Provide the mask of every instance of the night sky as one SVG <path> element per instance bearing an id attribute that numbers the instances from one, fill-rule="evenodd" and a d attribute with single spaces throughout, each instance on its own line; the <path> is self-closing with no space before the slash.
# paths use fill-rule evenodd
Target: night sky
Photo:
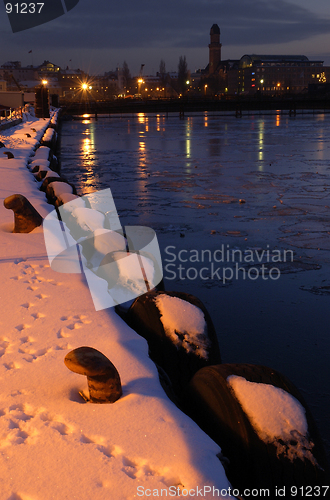
<path id="1" fill-rule="evenodd" d="M 119 66 L 126 60 L 133 75 L 138 73 L 141 64 L 145 64 L 144 74 L 155 74 L 159 69 L 160 59 L 165 61 L 167 71 L 176 71 L 180 55 L 185 55 L 190 71 L 205 67 L 208 62 L 209 31 L 213 23 L 217 23 L 221 29 L 222 59 L 238 59 L 245 54 L 287 54 L 306 55 L 311 59 L 324 60 L 326 65 L 330 65 L 330 0 L 167 0 L 163 2 L 152 0 L 80 0 L 77 6 L 64 15 L 46 24 L 17 33 L 12 32 L 4 7 L 1 5 L 0 25 L 2 41 L 0 52 L 0 65 L 9 60 L 19 60 L 24 65 L 39 65 L 46 59 L 62 67 L 79 68 L 94 74 L 102 74 Z"/>

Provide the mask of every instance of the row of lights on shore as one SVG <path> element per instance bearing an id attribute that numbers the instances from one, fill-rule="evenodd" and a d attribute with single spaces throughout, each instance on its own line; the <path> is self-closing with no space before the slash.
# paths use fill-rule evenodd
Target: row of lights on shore
<path id="1" fill-rule="evenodd" d="M 85 82 L 83 82 L 82 84 L 81 82 L 80 90 L 85 91 L 92 90 L 93 88 L 89 83 Z M 145 83 L 145 81 L 141 78 L 137 80 L 138 84 L 138 94 L 140 94 L 141 89 L 141 85 Z M 42 85 L 45 86 L 48 84 L 48 80 L 42 80 Z M 204 92 L 206 96 L 206 94 L 208 86 L 206 83 L 204 86 Z M 159 91 L 165 91 L 165 87 L 161 88 L 157 87 L 156 90 Z M 190 80 L 188 80 L 185 82 L 187 86 L 191 84 Z M 148 91 L 147 87 L 146 89 L 145 87 L 144 91 Z M 263 83 L 263 80 L 261 80 L 260 83 Z M 154 89 L 150 89 L 151 92 Z M 228 90 L 227 88 L 226 91 Z"/>
<path id="2" fill-rule="evenodd" d="M 81 86 L 81 90 L 92 90 L 92 86 L 87 83 L 82 83 Z M 42 80 L 41 82 L 43 86 L 46 86 L 48 84 L 48 80 Z"/>
<path id="3" fill-rule="evenodd" d="M 85 82 L 81 84 L 81 90 L 92 90 L 93 87 L 87 83 Z M 138 78 L 139 90 L 140 90 L 141 85 L 146 82 L 144 80 L 140 78 L 139 80 Z M 49 83 L 48 82 L 47 80 L 42 80 L 41 84 L 45 86 Z M 208 86 L 206 83 L 204 86 L 205 93 L 206 91 Z M 186 80 L 186 85 L 190 85 L 190 80 Z M 163 88 L 161 89 L 157 87 L 157 91 L 161 90 L 165 90 L 165 88 Z M 149 90 L 146 87 L 145 91 Z M 261 80 L 261 84 L 263 81 L 264 80 Z"/>

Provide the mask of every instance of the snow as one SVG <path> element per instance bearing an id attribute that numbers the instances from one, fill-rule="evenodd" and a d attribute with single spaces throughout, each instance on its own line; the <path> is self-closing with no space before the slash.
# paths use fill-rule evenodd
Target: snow
<path id="1" fill-rule="evenodd" d="M 75 247 L 75 242 L 79 243 L 82 254 L 82 264 L 85 269 L 91 270 L 101 280 L 106 280 L 109 292 L 105 291 L 104 284 L 87 272 L 86 278 L 91 291 L 96 310 L 100 309 L 101 304 L 105 307 L 127 303 L 123 307 L 127 310 L 129 306 L 128 302 L 154 288 L 162 279 L 161 267 L 162 267 L 160 252 L 156 234 L 151 228 L 142 226 L 129 226 L 125 228 L 127 239 L 123 236 L 118 215 L 112 196 L 110 188 L 78 198 L 69 201 L 67 209 L 65 205 L 59 207 L 61 223 L 56 224 L 58 214 L 55 210 L 46 217 L 43 224 L 47 250 L 49 252 L 52 269 L 60 272 L 61 263 L 65 268 L 64 272 L 69 272 L 74 267 L 80 269 L 80 261 L 78 253 Z M 106 229 L 105 225 L 115 227 L 118 232 Z M 80 207 L 78 201 L 93 208 Z M 53 190 L 54 181 L 48 188 L 48 192 Z M 103 297 L 105 292 L 109 293 L 112 298 Z M 57 253 L 53 250 L 53 243 Z"/>
<path id="2" fill-rule="evenodd" d="M 46 174 L 43 179 L 43 180 L 49 177 L 55 178 L 54 177 L 60 178 L 59 174 L 58 174 L 50 169 L 48 169 Z M 43 170 L 45 170 L 44 168 Z"/>
<path id="3" fill-rule="evenodd" d="M 273 443 L 277 449 L 277 454 L 284 454 L 292 461 L 296 458 L 307 458 L 314 463 L 316 463 L 311 451 L 314 445 L 309 441 L 308 434 L 308 426 L 304 407 L 300 403 L 297 399 L 282 389 L 268 384 L 249 382 L 244 377 L 232 375 L 227 378 L 228 383 L 238 401 L 247 415 L 253 427 L 260 438 L 267 443 Z"/>
<path id="4" fill-rule="evenodd" d="M 149 283 L 153 283 L 154 268 L 153 261 L 143 256 L 133 253 L 129 253 L 122 251 L 114 251 L 105 257 L 97 251 L 88 262 L 83 256 L 82 260 L 84 265 L 86 278 L 91 292 L 96 310 L 106 307 L 110 307 L 132 301 L 138 296 L 142 295 L 148 291 L 145 280 L 145 275 L 148 279 L 151 277 Z M 92 240 L 88 239 L 88 243 Z"/>
<path id="5" fill-rule="evenodd" d="M 31 162 L 28 166 L 28 167 L 31 171 L 34 167 L 39 166 L 37 167 L 42 167 L 42 170 L 47 170 L 47 167 L 48 169 L 50 164 L 49 160 L 41 159 L 37 159 L 32 161 Z"/>
<path id="6" fill-rule="evenodd" d="M 64 182 L 60 182 L 56 181 L 51 183 L 51 187 L 54 193 L 55 197 L 63 195 L 64 193 L 67 194 L 72 194 L 73 189 L 72 188 L 70 185 Z M 57 175 L 53 176 L 56 177 L 56 176 Z"/>
<path id="7" fill-rule="evenodd" d="M 114 256 L 119 269 L 119 275 L 120 279 L 119 283 L 122 287 L 126 287 L 131 290 L 134 296 L 135 293 L 142 294 L 147 292 L 144 275 L 143 276 L 142 267 L 145 271 L 145 274 L 151 278 L 150 282 L 153 282 L 154 267 L 151 259 L 132 253 L 127 255 L 122 252 L 117 252 Z"/>
<path id="8" fill-rule="evenodd" d="M 103 227 L 104 221 L 105 218 L 103 214 L 95 210 L 87 208 L 83 208 L 75 208 L 71 214 L 71 215 L 75 220 L 76 224 L 84 231 L 89 232 Z M 67 187 L 69 185 L 65 184 L 63 185 Z M 56 193 L 58 190 L 56 186 Z M 65 192 L 64 190 L 60 192 Z"/>
<path id="9" fill-rule="evenodd" d="M 47 142 L 51 141 L 56 134 L 55 130 L 52 128 L 48 128 L 45 133 L 43 137 L 43 141 Z"/>
<path id="10" fill-rule="evenodd" d="M 48 147 L 44 146 L 40 146 L 35 153 L 33 162 L 34 161 L 37 160 L 48 160 L 50 155 L 50 151 L 51 151 Z"/>
<path id="11" fill-rule="evenodd" d="M 110 252 L 115 251 L 125 250 L 127 241 L 123 236 L 118 233 L 114 231 L 108 230 L 101 228 L 97 228 L 94 232 L 94 243 L 95 249 L 103 255 L 105 255 Z"/>
<path id="12" fill-rule="evenodd" d="M 0 188 L 0 291 L 1 305 L 0 328 L 0 377 L 2 388 L 0 395 L 0 500 L 91 500 L 129 500 L 166 491 L 171 487 L 193 490 L 186 497 L 195 497 L 196 489 L 206 486 L 227 490 L 230 486 L 218 457 L 219 447 L 168 399 L 159 383 L 157 369 L 148 356 L 148 344 L 125 324 L 112 308 L 96 311 L 84 276 L 77 273 L 58 273 L 51 268 L 47 257 L 42 226 L 27 234 L 13 234 L 13 212 L 5 209 L 2 202 L 10 194 L 19 193 L 27 197 L 43 217 L 55 209 L 46 202 L 45 194 L 37 189 L 39 185 L 26 167 L 49 122 L 25 114 L 23 123 L 2 133 L 0 139 L 14 154 L 15 159 L 0 158 L 1 183 Z M 68 370 L 64 364 L 64 358 L 69 351 L 81 346 L 89 346 L 99 350 L 113 362 L 121 377 L 123 395 L 116 403 L 101 405 L 86 403 L 78 394 L 87 388 L 86 378 Z M 48 159 L 48 150 L 40 148 L 38 156 Z M 202 498 L 213 498 L 210 492 Z"/>
<path id="13" fill-rule="evenodd" d="M 81 198 L 76 195 L 71 194 L 73 193 L 57 193 L 57 198 L 61 199 L 65 205 L 64 205 L 60 207 L 60 211 L 62 218 L 63 216 L 65 217 L 78 207 L 85 207 L 85 204 L 82 198 Z"/>
<path id="14" fill-rule="evenodd" d="M 207 349 L 209 345 L 208 338 L 204 335 L 206 328 L 205 318 L 203 312 L 197 307 L 192 304 L 177 297 L 172 297 L 164 294 L 157 297 L 155 301 L 161 315 L 160 319 L 163 325 L 166 334 L 173 342 L 178 347 L 182 347 L 188 352 L 192 352 L 199 356 L 208 359 Z"/>
<path id="15" fill-rule="evenodd" d="M 47 166 L 38 166 L 37 168 L 39 169 L 34 172 L 32 172 L 36 179 L 39 174 L 39 172 L 51 172 L 56 173 L 54 172 Z M 35 167 L 34 165 L 33 169 Z M 32 170 L 31 168 L 30 170 Z"/>

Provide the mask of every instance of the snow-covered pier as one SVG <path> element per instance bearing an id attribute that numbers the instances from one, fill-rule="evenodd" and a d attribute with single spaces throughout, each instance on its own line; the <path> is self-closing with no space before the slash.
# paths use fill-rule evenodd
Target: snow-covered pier
<path id="1" fill-rule="evenodd" d="M 150 292 L 141 296 L 130 310 L 125 323 L 109 305 L 96 310 L 84 275 L 69 268 L 59 274 L 51 268 L 45 245 L 43 228 L 38 220 L 32 232 L 14 232 L 14 215 L 1 204 L 0 209 L 0 295 L 2 299 L 0 369 L 4 390 L 0 398 L 0 441 L 1 495 L 4 500 L 94 499 L 98 500 L 177 496 L 211 498 L 242 498 L 256 495 L 259 487 L 268 492 L 268 497 L 275 498 L 280 488 L 304 488 L 307 483 L 316 487 L 315 476 L 301 475 L 301 468 L 308 460 L 308 474 L 320 471 L 319 445 L 311 417 L 297 391 L 284 377 L 268 368 L 248 365 L 221 365 L 214 329 L 206 311 L 186 294 Z M 79 231 L 83 229 L 79 215 L 91 209 L 78 207 L 85 200 L 76 196 L 74 187 L 60 179 L 56 158 L 48 146 L 54 147 L 56 139 L 56 113 L 49 119 L 37 119 L 25 113 L 22 124 L 0 135 L 6 154 L 0 161 L 1 188 L 0 193 L 3 202 L 16 194 L 24 196 L 44 219 L 51 220 L 52 205 L 77 204 L 78 239 L 84 249 Z M 109 359 L 118 371 L 121 381 L 112 404 L 91 404 L 79 396 L 88 394 L 87 381 L 81 374 L 96 378 L 100 373 L 80 367 L 88 353 L 104 353 L 95 355 L 113 371 Z M 181 404 L 219 444 L 224 436 L 225 454 L 235 466 L 235 473 L 231 470 L 232 487 L 225 474 L 219 445 L 210 438 L 168 398 L 160 384 L 158 372 L 152 358 L 167 375 Z M 277 469 L 283 466 L 289 474 L 300 471 L 294 483 L 277 483 Z M 188 378 L 183 363 L 198 359 Z M 105 219 L 104 214 L 96 211 L 89 224 Z M 100 398 L 90 393 L 90 401 Z M 176 392 L 178 379 L 183 386 Z M 216 366 L 207 366 L 206 358 Z M 209 338 L 202 337 L 208 329 Z"/>
<path id="2" fill-rule="evenodd" d="M 188 497 L 196 496 L 196 488 L 203 488 L 204 498 L 213 498 L 213 488 L 228 494 L 230 485 L 217 455 L 220 449 L 196 424 L 179 410 L 166 396 L 159 382 L 157 369 L 148 356 L 147 343 L 126 325 L 111 308 L 96 312 L 83 276 L 79 274 L 58 274 L 50 268 L 46 252 L 42 227 L 38 227 L 30 233 L 12 233 L 14 223 L 13 212 L 3 207 L 3 200 L 13 194 L 19 193 L 26 197 L 44 218 L 52 209 L 27 165 L 50 122 L 25 114 L 22 124 L 1 133 L 0 139 L 15 158 L 0 158 L 1 187 L 0 222 L 0 290 L 1 302 L 0 375 L 3 387 L 0 398 L 0 440 L 1 500 L 51 500 L 84 500 L 131 499 L 146 496 L 153 497 L 181 492 Z M 100 350 L 114 363 L 120 374 L 124 395 L 113 405 L 94 405 L 83 401 L 77 392 L 86 388 L 86 380 L 65 368 L 64 358 L 68 351 L 84 345 Z"/>

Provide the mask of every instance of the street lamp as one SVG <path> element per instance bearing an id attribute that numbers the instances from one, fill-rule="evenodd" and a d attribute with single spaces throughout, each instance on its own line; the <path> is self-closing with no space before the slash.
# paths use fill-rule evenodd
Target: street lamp
<path id="1" fill-rule="evenodd" d="M 141 90 L 141 86 L 144 82 L 142 78 L 139 78 L 138 81 L 138 94 L 140 97 Z"/>
<path id="2" fill-rule="evenodd" d="M 48 82 L 47 80 L 43 79 L 42 81 L 41 79 L 41 84 L 37 91 L 36 96 L 36 116 L 39 118 L 48 118 L 49 116 L 48 90 L 46 86 Z"/>

